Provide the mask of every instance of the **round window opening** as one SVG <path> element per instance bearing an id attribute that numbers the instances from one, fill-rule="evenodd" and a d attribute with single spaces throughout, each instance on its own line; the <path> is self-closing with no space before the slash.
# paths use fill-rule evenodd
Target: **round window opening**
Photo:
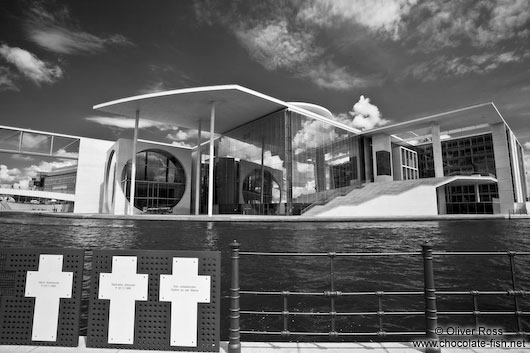
<path id="1" fill-rule="evenodd" d="M 159 150 L 148 150 L 137 153 L 136 158 L 136 175 L 134 201 L 134 206 L 144 212 L 163 213 L 171 212 L 173 207 L 177 205 L 181 199 L 185 191 L 186 185 L 186 177 L 184 169 L 181 163 L 174 157 L 167 152 Z M 130 196 L 131 174 L 132 161 L 129 160 L 123 170 L 121 185 L 130 203 Z"/>

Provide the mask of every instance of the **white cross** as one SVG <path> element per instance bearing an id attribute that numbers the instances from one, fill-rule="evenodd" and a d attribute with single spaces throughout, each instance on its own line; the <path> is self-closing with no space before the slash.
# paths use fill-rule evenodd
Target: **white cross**
<path id="1" fill-rule="evenodd" d="M 170 346 L 197 347 L 197 330 L 198 303 L 210 303 L 211 282 L 210 276 L 198 275 L 198 258 L 173 258 L 173 266 L 172 275 L 160 275 L 160 301 L 167 301 L 171 302 L 171 323 Z"/>
<path id="2" fill-rule="evenodd" d="M 57 336 L 58 321 L 60 298 L 72 298 L 73 272 L 62 272 L 63 260 L 63 255 L 44 255 L 40 254 L 39 265 L 38 271 L 27 271 L 25 294 L 26 297 L 35 297 L 35 301 L 32 332 L 32 341 L 57 341 Z"/>
<path id="3" fill-rule="evenodd" d="M 137 257 L 133 256 L 113 256 L 112 273 L 100 273 L 99 290 L 98 298 L 110 300 L 109 313 L 108 344 L 134 344 L 135 305 L 136 300 L 146 301 L 148 293 L 148 274 L 137 274 Z"/>

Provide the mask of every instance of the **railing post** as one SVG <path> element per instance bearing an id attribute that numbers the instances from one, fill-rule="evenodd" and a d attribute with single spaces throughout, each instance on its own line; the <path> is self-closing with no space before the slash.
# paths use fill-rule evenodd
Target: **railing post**
<path id="1" fill-rule="evenodd" d="M 427 348 L 426 352 L 441 352 L 439 345 L 439 338 L 436 332 L 438 326 L 436 300 L 436 293 L 434 281 L 434 274 L 432 246 L 427 240 L 422 245 L 422 251 L 424 270 L 424 294 L 425 308 L 426 330 L 426 338 L 436 343 L 436 347 Z"/>
<path id="2" fill-rule="evenodd" d="M 229 316 L 230 320 L 229 336 L 228 353 L 241 353 L 240 332 L 240 305 L 239 298 L 240 300 L 239 265 L 239 260 L 240 256 L 239 254 L 240 244 L 235 240 L 230 244 L 231 248 L 231 274 L 230 299 L 230 312 Z"/>

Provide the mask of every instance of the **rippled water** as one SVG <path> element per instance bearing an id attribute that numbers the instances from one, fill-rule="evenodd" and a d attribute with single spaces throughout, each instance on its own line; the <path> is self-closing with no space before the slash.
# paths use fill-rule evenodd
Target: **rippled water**
<path id="1" fill-rule="evenodd" d="M 420 251 L 422 242 L 429 239 L 437 250 L 453 250 L 530 251 L 530 220 L 439 221 L 419 222 L 346 222 L 324 223 L 184 222 L 178 221 L 110 220 L 59 218 L 19 214 L 0 214 L 0 247 L 61 247 L 86 249 L 89 258 L 93 249 L 164 249 L 187 250 L 219 250 L 222 254 L 222 295 L 227 295 L 230 281 L 229 244 L 234 240 L 241 242 L 241 251 L 286 252 L 387 252 Z M 248 290 L 263 290 L 318 291 L 329 290 L 329 259 L 325 257 L 314 258 L 298 257 L 243 257 L 241 261 L 241 288 Z M 344 292 L 355 291 L 423 290 L 422 261 L 420 257 L 395 256 L 380 258 L 340 258 L 336 260 L 336 289 Z M 436 286 L 438 290 L 505 290 L 511 287 L 508 257 L 435 257 Z M 337 311 L 378 311 L 377 297 L 351 298 L 341 297 L 337 301 Z M 337 331 L 377 331 L 377 317 L 363 317 L 338 320 Z M 384 297 L 383 310 L 424 310 L 422 297 Z M 289 298 L 290 310 L 305 311 L 329 311 L 329 298 Z M 385 317 L 385 330 L 423 329 L 423 317 Z M 263 298 L 242 297 L 243 309 L 282 310 L 282 298 Z M 280 317 L 264 317 L 242 319 L 242 328 L 282 330 Z M 305 317 L 291 320 L 289 330 L 328 330 L 329 318 L 310 319 Z M 513 310 L 513 301 L 505 297 L 479 297 L 480 310 Z M 517 281 L 520 288 L 530 289 L 530 256 L 516 258 Z M 440 297 L 438 303 L 439 310 L 471 310 L 469 297 Z M 484 317 L 483 323 L 514 329 L 514 320 L 508 317 L 492 318 Z M 84 295 L 82 330 L 86 324 L 87 299 Z M 473 317 L 462 317 L 458 324 L 473 325 Z M 227 320 L 222 317 L 222 335 L 226 336 Z M 440 321 L 449 324 L 456 320 L 441 316 Z M 222 312 L 226 314 L 227 300 L 222 301 Z M 520 302 L 529 311 L 528 298 Z M 85 276 L 85 289 L 89 284 L 89 277 Z M 528 319 L 523 323 L 528 331 Z"/>

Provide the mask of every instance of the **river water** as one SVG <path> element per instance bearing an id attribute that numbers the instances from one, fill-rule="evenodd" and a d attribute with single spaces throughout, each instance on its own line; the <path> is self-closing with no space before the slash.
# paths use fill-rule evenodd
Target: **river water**
<path id="1" fill-rule="evenodd" d="M 410 222 L 197 222 L 59 218 L 25 214 L 0 214 L 0 248 L 42 247 L 85 248 L 90 259 L 92 249 L 133 249 L 216 250 L 222 253 L 222 296 L 227 296 L 230 280 L 229 245 L 234 239 L 241 243 L 241 251 L 278 252 L 399 252 L 420 251 L 422 243 L 428 239 L 434 246 L 434 250 L 459 251 L 530 251 L 530 220 L 465 220 Z M 329 289 L 329 259 L 325 257 L 253 257 L 243 256 L 241 260 L 241 289 L 246 290 L 302 291 L 321 292 Z M 341 258 L 336 260 L 336 289 L 343 292 L 364 291 L 423 291 L 422 260 L 420 256 Z M 512 287 L 508 256 L 437 256 L 434 261 L 436 290 L 506 290 Z M 337 332 L 374 332 L 379 330 L 377 316 L 359 316 L 337 319 Z M 337 312 L 378 311 L 377 297 L 337 298 Z M 289 298 L 289 311 L 317 312 L 330 311 L 329 298 L 318 297 L 298 298 Z M 385 316 L 384 331 L 424 330 L 423 317 L 409 316 Z M 281 331 L 283 321 L 279 316 L 243 316 L 242 329 Z M 289 331 L 329 331 L 329 317 L 309 318 L 305 316 L 290 318 Z M 423 311 L 423 297 L 385 297 L 383 299 L 383 310 Z M 268 297 L 242 296 L 242 309 L 282 311 L 282 297 Z M 447 297 L 438 296 L 438 309 L 442 311 L 473 310 L 470 296 Z M 513 299 L 502 296 L 479 296 L 479 310 L 513 310 Z M 516 256 L 517 289 L 530 290 L 530 256 Z M 485 317 L 480 318 L 481 325 L 502 327 L 506 330 L 516 330 L 515 321 L 512 317 Z M 446 317 L 442 315 L 439 321 L 444 325 L 474 326 L 473 316 Z M 81 333 L 86 332 L 87 290 L 90 280 L 86 270 Z M 226 339 L 228 323 L 226 317 L 228 300 L 222 299 L 221 339 Z M 519 303 L 522 310 L 530 311 L 529 298 L 522 298 Z M 530 330 L 529 317 L 522 317 L 523 329 Z"/>

